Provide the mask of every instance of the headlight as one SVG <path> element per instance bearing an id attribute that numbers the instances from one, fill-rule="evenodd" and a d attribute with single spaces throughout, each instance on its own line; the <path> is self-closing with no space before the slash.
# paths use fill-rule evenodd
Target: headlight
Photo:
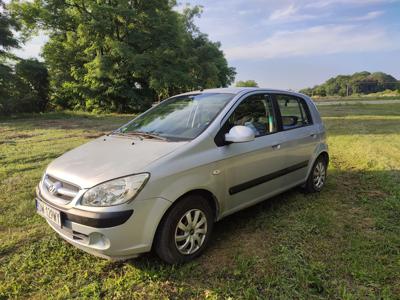
<path id="1" fill-rule="evenodd" d="M 118 205 L 124 203 L 133 199 L 140 191 L 148 180 L 150 176 L 148 173 L 144 173 L 136 175 L 120 178 L 103 183 L 96 186 L 86 191 L 82 197 L 81 204 L 85 206 L 95 206 L 100 207 Z"/>

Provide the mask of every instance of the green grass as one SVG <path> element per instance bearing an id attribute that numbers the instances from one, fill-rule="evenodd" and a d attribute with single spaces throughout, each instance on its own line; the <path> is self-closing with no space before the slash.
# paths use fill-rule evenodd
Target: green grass
<path id="1" fill-rule="evenodd" d="M 400 104 L 385 105 L 329 106 L 320 108 L 326 124 L 331 154 L 328 184 L 321 194 L 305 195 L 296 189 L 228 217 L 217 223 L 210 247 L 201 258 L 183 266 L 167 266 L 151 253 L 136 259 L 117 263 L 96 258 L 77 249 L 60 239 L 34 211 L 34 189 L 48 163 L 61 154 L 129 120 L 131 116 L 55 113 L 39 115 L 28 115 L 0 119 L 0 299 L 16 298 L 53 299 L 85 298 L 132 299 L 192 298 L 207 299 L 247 298 L 298 299 L 400 299 Z"/>
<path id="2" fill-rule="evenodd" d="M 312 97 L 314 101 L 319 102 L 341 101 L 348 102 L 366 101 L 385 100 L 399 100 L 400 98 L 400 92 L 395 91 L 391 91 L 393 92 L 385 94 L 383 93 L 378 93 L 363 95 L 359 95 L 343 96 L 345 97 L 339 96 L 328 96 L 322 97 L 318 96 Z"/>

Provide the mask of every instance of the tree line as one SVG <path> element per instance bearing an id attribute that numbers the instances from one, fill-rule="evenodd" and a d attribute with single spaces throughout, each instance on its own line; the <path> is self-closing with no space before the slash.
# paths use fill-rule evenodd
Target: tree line
<path id="1" fill-rule="evenodd" d="M 23 60 L 8 52 L 13 48 L 19 48 L 20 42 L 15 36 L 14 32 L 20 30 L 20 25 L 9 13 L 6 9 L 4 2 L 0 0 L 0 113 L 4 113 L 32 111 L 42 111 L 46 108 L 49 96 L 49 88 L 48 73 L 44 64 L 34 59 Z"/>
<path id="2" fill-rule="evenodd" d="M 235 69 L 229 66 L 220 47 L 220 43 L 211 41 L 194 23 L 194 19 L 201 15 L 201 7 L 187 7 L 179 11 L 175 8 L 177 2 L 170 0 L 40 0 L 30 1 L 14 0 L 6 6 L 0 1 L 2 7 L 0 19 L 0 112 L 42 111 L 46 109 L 68 109 L 92 111 L 133 112 L 141 111 L 151 106 L 153 102 L 181 92 L 212 87 L 226 87 L 233 82 L 236 74 Z M 10 51 L 38 32 L 45 32 L 49 38 L 43 49 L 43 62 L 35 60 L 23 60 L 12 55 Z"/>
<path id="3" fill-rule="evenodd" d="M 388 74 L 381 72 L 372 73 L 364 71 L 352 74 L 353 75 L 341 75 L 331 78 L 321 85 L 317 85 L 312 88 L 307 88 L 300 91 L 302 93 L 312 96 L 349 96 L 353 94 L 367 94 L 385 91 L 386 90 L 400 90 L 400 82 L 394 77 Z"/>

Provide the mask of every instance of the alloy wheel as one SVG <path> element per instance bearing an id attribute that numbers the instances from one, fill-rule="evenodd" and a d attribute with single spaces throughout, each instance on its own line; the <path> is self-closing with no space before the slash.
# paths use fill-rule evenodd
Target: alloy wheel
<path id="1" fill-rule="evenodd" d="M 193 209 L 186 212 L 179 221 L 176 228 L 175 233 L 175 244 L 178 250 L 181 254 L 188 255 L 195 253 L 203 244 L 205 240 L 207 232 L 207 219 L 205 214 L 202 210 L 198 209 Z"/>
<path id="2" fill-rule="evenodd" d="M 313 176 L 313 182 L 316 189 L 320 190 L 323 186 L 325 182 L 326 176 L 326 169 L 325 164 L 321 161 L 319 161 L 315 167 L 314 169 Z"/>

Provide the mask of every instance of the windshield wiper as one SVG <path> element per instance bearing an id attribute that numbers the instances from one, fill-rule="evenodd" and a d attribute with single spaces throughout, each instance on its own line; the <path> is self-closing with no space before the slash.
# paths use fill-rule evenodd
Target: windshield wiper
<path id="1" fill-rule="evenodd" d="M 106 134 L 107 136 L 114 135 L 124 135 L 122 132 L 118 131 L 112 131 Z"/>
<path id="2" fill-rule="evenodd" d="M 116 134 L 121 135 L 125 135 L 129 136 L 130 135 L 137 136 L 141 136 L 150 138 L 157 139 L 165 141 L 168 139 L 166 138 L 161 136 L 153 133 L 137 131 L 131 131 L 129 132 L 113 132 Z"/>

